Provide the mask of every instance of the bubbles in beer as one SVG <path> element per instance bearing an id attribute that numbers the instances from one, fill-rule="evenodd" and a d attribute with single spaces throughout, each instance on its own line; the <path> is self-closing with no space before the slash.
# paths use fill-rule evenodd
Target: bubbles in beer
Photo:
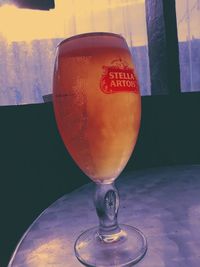
<path id="1" fill-rule="evenodd" d="M 140 115 L 141 109 L 139 89 L 130 53 L 120 38 L 113 37 L 113 43 L 110 44 L 112 38 L 109 38 L 109 44 L 106 35 L 98 40 L 98 36 L 88 36 L 93 39 L 88 42 L 86 37 L 81 40 L 73 40 L 71 47 L 69 42 L 61 44 L 59 48 L 61 52 L 57 56 L 57 62 L 55 70 L 54 83 L 54 106 L 56 118 L 59 130 L 65 145 L 73 158 L 81 169 L 94 181 L 108 183 L 114 180 L 124 168 L 131 154 L 137 139 L 140 121 Z M 101 88 L 103 74 L 106 78 L 105 81 L 114 82 L 113 92 L 106 93 Z M 121 66 L 112 64 L 119 57 L 126 65 Z M 110 66 L 107 77 L 104 71 L 103 66 Z M 87 46 L 92 40 L 93 46 Z M 57 97 L 57 95 L 62 95 L 62 97 Z"/>

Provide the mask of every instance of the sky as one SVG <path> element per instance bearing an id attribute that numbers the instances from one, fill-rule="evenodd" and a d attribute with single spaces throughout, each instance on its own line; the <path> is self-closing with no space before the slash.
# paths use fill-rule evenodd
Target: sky
<path id="1" fill-rule="evenodd" d="M 119 33 L 132 40 L 136 45 L 140 45 L 146 43 L 146 28 L 145 15 L 144 0 L 93 0 L 55 0 L 55 4 L 56 8 L 49 11 L 30 10 L 26 9 L 20 9 L 10 5 L 4 5 L 0 7 L 0 33 L 6 38 L 8 42 L 25 40 L 26 41 L 30 41 L 34 39 L 59 38 L 63 38 L 84 32 L 103 31 L 109 31 Z"/>
<path id="2" fill-rule="evenodd" d="M 22 9 L 9 5 L 0 6 L 0 34 L 4 36 L 8 42 L 19 41 L 30 41 L 36 39 L 66 38 L 73 35 L 86 32 L 101 31 L 108 31 L 121 34 L 126 38 L 129 43 L 132 42 L 134 46 L 139 46 L 147 43 L 146 25 L 145 16 L 145 7 L 144 0 L 83 0 L 55 0 L 55 8 L 49 11 L 45 11 Z M 179 40 L 183 41 L 188 38 L 187 7 L 187 1 L 189 2 L 190 20 L 190 37 L 200 38 L 200 0 L 181 0 L 176 0 Z"/>

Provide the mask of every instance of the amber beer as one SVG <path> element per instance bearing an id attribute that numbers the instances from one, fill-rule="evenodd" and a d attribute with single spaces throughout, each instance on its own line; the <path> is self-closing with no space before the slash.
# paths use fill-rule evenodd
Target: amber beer
<path id="1" fill-rule="evenodd" d="M 140 125 L 141 101 L 138 84 L 130 52 L 123 38 L 114 34 L 105 34 L 96 33 L 92 34 L 85 34 L 70 38 L 60 43 L 58 47 L 57 52 L 54 75 L 53 101 L 57 124 L 64 143 L 72 157 L 78 165 L 94 182 L 109 183 L 115 179 L 124 168 L 132 152 L 135 145 Z"/>

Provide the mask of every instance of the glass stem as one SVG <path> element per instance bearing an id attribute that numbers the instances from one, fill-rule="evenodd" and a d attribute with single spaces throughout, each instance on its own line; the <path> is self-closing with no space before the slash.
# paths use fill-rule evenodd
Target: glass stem
<path id="1" fill-rule="evenodd" d="M 96 184 L 96 188 L 95 192 L 94 201 L 98 217 L 99 217 L 99 224 L 98 235 L 101 240 L 107 243 L 111 243 L 117 241 L 121 236 L 122 232 L 119 226 L 118 225 L 117 219 L 119 204 L 119 195 L 114 183 L 110 183 L 112 184 Z"/>

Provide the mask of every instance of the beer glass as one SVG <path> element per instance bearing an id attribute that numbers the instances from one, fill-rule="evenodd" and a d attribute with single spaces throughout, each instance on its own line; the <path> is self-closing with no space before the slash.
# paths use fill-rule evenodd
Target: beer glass
<path id="1" fill-rule="evenodd" d="M 119 197 L 114 182 L 124 168 L 131 155 L 136 142 L 140 124 L 141 108 L 141 100 L 138 82 L 130 52 L 126 42 L 122 36 L 112 33 L 86 33 L 69 38 L 63 41 L 58 45 L 55 63 L 53 87 L 53 104 L 57 124 L 62 140 L 73 159 L 80 168 L 96 185 L 94 200 L 99 221 L 99 226 L 86 231 L 78 237 L 74 247 L 76 256 L 81 263 L 87 266 L 131 266 L 143 257 L 147 248 L 146 238 L 138 229 L 128 225 L 118 224 L 117 217 L 119 202 Z"/>

